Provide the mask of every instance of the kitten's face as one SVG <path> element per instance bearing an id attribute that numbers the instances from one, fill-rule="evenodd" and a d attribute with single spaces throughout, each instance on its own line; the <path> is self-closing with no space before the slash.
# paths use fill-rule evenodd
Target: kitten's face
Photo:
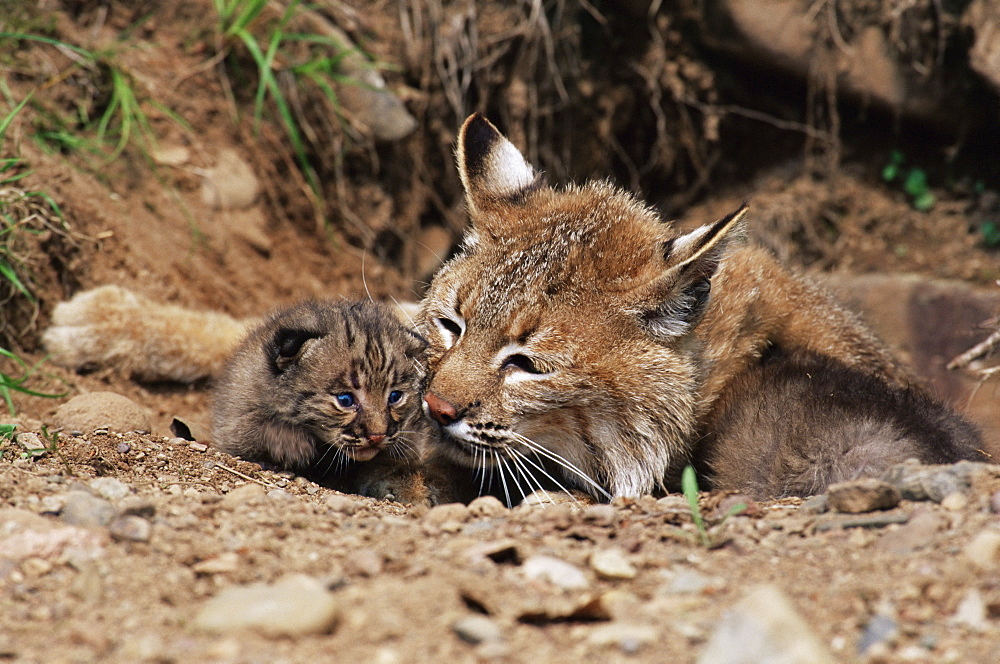
<path id="1" fill-rule="evenodd" d="M 334 316 L 331 312 L 297 311 L 280 321 L 264 350 L 275 378 L 271 403 L 276 405 L 271 427 L 287 427 L 308 434 L 314 458 L 302 458 L 297 465 L 326 463 L 333 469 L 345 460 L 367 461 L 382 453 L 412 459 L 417 452 L 410 440 L 421 421 L 421 390 L 425 374 L 423 363 L 424 342 L 397 321 L 386 309 L 366 302 L 342 307 Z"/>
<path id="2" fill-rule="evenodd" d="M 601 496 L 638 494 L 652 489 L 694 428 L 699 346 L 693 332 L 703 316 L 726 233 L 737 223 L 738 215 L 682 236 L 632 197 L 602 182 L 558 191 L 541 182 L 514 147 L 482 118 L 472 117 L 463 128 L 459 144 L 459 163 L 474 225 L 460 253 L 437 274 L 424 301 L 419 329 L 429 342 L 428 357 L 432 379 L 425 397 L 429 414 L 442 425 L 442 450 L 457 462 L 498 472 L 523 491 L 532 491 L 545 478 Z"/>

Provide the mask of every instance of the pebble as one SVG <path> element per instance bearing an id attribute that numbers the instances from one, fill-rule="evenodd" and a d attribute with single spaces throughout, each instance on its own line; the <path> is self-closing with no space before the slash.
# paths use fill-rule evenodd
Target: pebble
<path id="1" fill-rule="evenodd" d="M 806 499 L 799 507 L 800 511 L 809 514 L 821 514 L 827 512 L 829 508 L 829 502 L 827 494 L 820 494 Z"/>
<path id="2" fill-rule="evenodd" d="M 203 443 L 197 442 L 192 442 L 187 445 L 192 450 L 203 453 L 208 452 L 209 446 Z"/>
<path id="3" fill-rule="evenodd" d="M 452 626 L 453 631 L 462 639 L 471 644 L 477 644 L 491 642 L 498 642 L 503 640 L 503 632 L 501 627 L 493 620 L 486 616 L 478 614 L 471 614 L 456 621 Z"/>
<path id="4" fill-rule="evenodd" d="M 610 504 L 598 504 L 586 507 L 583 512 L 583 520 L 598 526 L 613 526 L 617 518 L 618 510 Z"/>
<path id="5" fill-rule="evenodd" d="M 906 462 L 892 467 L 883 474 L 882 479 L 896 486 L 903 498 L 916 501 L 929 500 L 940 502 L 948 495 L 956 492 L 966 493 L 970 486 L 970 477 L 973 471 L 983 465 L 970 462 L 961 462 L 950 465 L 922 465 L 918 463 Z"/>
<path id="6" fill-rule="evenodd" d="M 348 515 L 355 514 L 361 507 L 360 503 L 351 497 L 334 493 L 325 497 L 324 501 L 327 507 L 333 512 Z"/>
<path id="7" fill-rule="evenodd" d="M 345 562 L 345 566 L 349 574 L 359 575 L 364 577 L 373 578 L 378 576 L 382 573 L 384 566 L 384 558 L 381 554 L 369 549 L 361 549 L 351 553 Z"/>
<path id="8" fill-rule="evenodd" d="M 805 662 L 812 664 L 832 664 L 835 660 L 817 638 L 785 594 L 774 585 L 761 585 L 753 588 L 719 621 L 697 661 L 701 664 L 740 664 L 748 662 L 766 662 L 770 664 L 799 664 Z"/>
<path id="9" fill-rule="evenodd" d="M 916 510 L 908 522 L 897 530 L 885 533 L 877 542 L 876 547 L 881 550 L 904 555 L 923 548 L 934 541 L 934 536 L 946 527 L 948 521 L 944 516 L 925 508 Z"/>
<path id="10" fill-rule="evenodd" d="M 1000 566 L 1000 531 L 994 530 L 984 530 L 976 535 L 964 548 L 963 553 L 974 565 L 987 572 Z"/>
<path id="11" fill-rule="evenodd" d="M 37 434 L 30 432 L 19 433 L 15 437 L 15 442 L 23 448 L 26 454 L 33 458 L 42 456 L 47 453 L 49 446 Z"/>
<path id="12" fill-rule="evenodd" d="M 634 579 L 637 575 L 637 570 L 631 563 L 624 551 L 617 548 L 596 549 L 591 555 L 589 560 L 590 566 L 600 577 L 607 579 Z"/>
<path id="13" fill-rule="evenodd" d="M 109 532 L 114 539 L 127 541 L 142 542 L 147 542 L 150 540 L 152 527 L 149 521 L 141 517 L 132 515 L 123 515 L 114 519 L 108 526 Z"/>
<path id="14" fill-rule="evenodd" d="M 192 565 L 192 571 L 200 575 L 208 575 L 230 573 L 238 571 L 240 563 L 240 558 L 239 554 L 233 551 L 228 551 L 215 556 L 210 557 L 200 561 Z"/>
<path id="15" fill-rule="evenodd" d="M 902 512 L 883 512 L 872 514 L 864 514 L 851 516 L 837 515 L 825 515 L 816 520 L 815 529 L 818 532 L 847 528 L 871 528 L 882 527 L 894 524 L 902 524 L 908 522 L 910 515 Z"/>
<path id="16" fill-rule="evenodd" d="M 899 628 L 896 622 L 892 617 L 882 614 L 875 614 L 866 624 L 857 646 L 859 654 L 866 654 L 873 648 L 880 645 L 890 645 L 899 637 Z"/>
<path id="17" fill-rule="evenodd" d="M 942 507 L 950 511 L 962 511 L 968 504 L 969 500 L 966 494 L 959 492 L 954 492 L 945 496 L 941 501 Z"/>
<path id="18" fill-rule="evenodd" d="M 713 579 L 692 569 L 681 569 L 678 571 L 670 574 L 670 580 L 662 589 L 663 593 L 672 595 L 679 594 L 700 594 L 709 588 L 720 588 L 725 584 L 718 578 Z"/>
<path id="19" fill-rule="evenodd" d="M 581 589 L 590 586 L 587 578 L 583 571 L 571 564 L 555 557 L 543 555 L 535 555 L 528 558 L 521 567 L 521 571 L 528 579 L 545 581 L 564 589 Z"/>
<path id="20" fill-rule="evenodd" d="M 469 518 L 470 514 L 469 508 L 463 504 L 459 503 L 449 503 L 432 507 L 423 518 L 425 524 L 433 526 L 441 527 L 449 523 L 461 524 Z"/>
<path id="21" fill-rule="evenodd" d="M 105 526 L 114 518 L 116 510 L 110 502 L 84 491 L 71 491 L 66 494 L 65 502 L 60 516 L 67 524 L 82 526 Z"/>
<path id="22" fill-rule="evenodd" d="M 592 645 L 600 647 L 614 645 L 618 647 L 627 654 L 632 654 L 639 651 L 644 645 L 655 642 L 658 637 L 656 627 L 619 622 L 611 622 L 592 629 L 587 637 L 587 641 Z"/>
<path id="23" fill-rule="evenodd" d="M 132 449 L 130 443 L 123 442 L 118 444 L 117 449 L 119 453 L 124 454 L 129 453 Z"/>
<path id="24" fill-rule="evenodd" d="M 121 515 L 131 515 L 146 518 L 150 518 L 154 516 L 156 512 L 155 504 L 150 499 L 137 496 L 129 496 L 119 503 L 117 512 Z"/>
<path id="25" fill-rule="evenodd" d="M 874 478 L 863 478 L 831 485 L 827 491 L 829 506 L 836 511 L 855 514 L 881 510 L 891 509 L 898 505 L 901 499 L 900 491 L 893 485 L 885 481 Z"/>
<path id="26" fill-rule="evenodd" d="M 975 631 L 984 632 L 990 628 L 990 623 L 987 617 L 987 607 L 978 589 L 972 587 L 960 602 L 951 621 L 956 624 L 965 626 Z"/>
<path id="27" fill-rule="evenodd" d="M 266 491 L 264 487 L 256 483 L 251 482 L 236 488 L 226 494 L 220 504 L 224 507 L 232 509 L 261 500 L 265 497 Z"/>
<path id="28" fill-rule="evenodd" d="M 469 514 L 475 517 L 483 516 L 488 517 L 500 516 L 504 514 L 508 511 L 502 502 L 494 496 L 488 495 L 478 497 L 471 502 L 468 506 Z"/>
<path id="29" fill-rule="evenodd" d="M 90 481 L 89 486 L 97 495 L 108 500 L 116 501 L 124 498 L 129 495 L 132 491 L 130 486 L 112 477 L 99 477 Z"/>
<path id="30" fill-rule="evenodd" d="M 101 427 L 120 432 L 151 430 L 151 420 L 147 410 L 127 397 L 111 392 L 91 392 L 74 397 L 59 407 L 53 418 L 53 424 L 65 430 L 90 432 Z"/>
<path id="31" fill-rule="evenodd" d="M 194 625 L 201 630 L 217 633 L 229 633 L 247 630 L 270 638 L 289 637 L 328 632 L 333 626 L 339 614 L 335 598 L 319 580 L 308 576 L 296 574 L 287 576 L 272 584 L 261 583 L 225 588 L 205 603 L 194 618 Z"/>

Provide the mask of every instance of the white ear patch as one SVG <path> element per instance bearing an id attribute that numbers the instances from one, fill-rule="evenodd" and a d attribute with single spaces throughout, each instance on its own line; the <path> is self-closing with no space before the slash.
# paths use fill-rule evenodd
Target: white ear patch
<path id="1" fill-rule="evenodd" d="M 507 139 L 503 139 L 495 143 L 484 164 L 485 168 L 483 183 L 492 195 L 498 197 L 508 197 L 516 194 L 531 185 L 535 178 L 534 169 L 527 162 L 519 150 Z"/>

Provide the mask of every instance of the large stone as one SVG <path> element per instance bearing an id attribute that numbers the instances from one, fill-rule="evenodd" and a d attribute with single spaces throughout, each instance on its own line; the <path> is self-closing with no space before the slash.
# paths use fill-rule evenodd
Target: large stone
<path id="1" fill-rule="evenodd" d="M 260 583 L 226 588 L 204 604 L 194 619 L 195 626 L 205 631 L 219 633 L 250 631 L 269 637 L 294 637 L 310 634 L 326 633 L 332 629 L 339 613 L 335 598 L 319 580 L 303 575 L 289 575 L 273 584 Z"/>
<path id="2" fill-rule="evenodd" d="M 861 513 L 892 508 L 899 504 L 901 498 L 899 490 L 890 483 L 874 478 L 863 478 L 831 485 L 827 491 L 829 504 L 831 508 L 840 512 L 851 513 Z"/>
<path id="3" fill-rule="evenodd" d="M 149 412 L 144 408 L 127 397 L 111 392 L 91 392 L 74 397 L 59 407 L 54 416 L 52 423 L 64 430 L 88 433 L 101 428 L 119 432 L 140 431 L 150 432 L 152 427 Z"/>
<path id="4" fill-rule="evenodd" d="M 762 585 L 754 588 L 729 611 L 720 620 L 698 660 L 699 664 L 743 664 L 749 662 L 766 662 L 770 664 L 832 664 L 834 660 L 785 594 L 773 585 Z"/>

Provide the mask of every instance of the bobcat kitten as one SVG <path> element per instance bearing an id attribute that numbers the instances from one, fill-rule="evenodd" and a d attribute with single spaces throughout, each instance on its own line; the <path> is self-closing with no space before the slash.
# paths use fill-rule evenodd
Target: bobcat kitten
<path id="1" fill-rule="evenodd" d="M 273 313 L 249 333 L 218 377 L 214 405 L 214 445 L 225 452 L 290 468 L 341 490 L 381 498 L 391 494 L 403 502 L 422 502 L 428 499 L 418 467 L 428 430 L 421 408 L 421 390 L 425 378 L 424 357 L 425 341 L 404 326 L 386 306 L 366 301 L 352 303 L 311 301 Z"/>
<path id="2" fill-rule="evenodd" d="M 432 378 L 424 397 L 429 413 L 442 427 L 437 453 L 454 463 L 498 476 L 507 495 L 549 485 L 583 489 L 597 496 L 634 496 L 677 485 L 684 464 L 699 462 L 718 488 L 743 490 L 760 497 L 821 492 L 831 482 L 884 471 L 888 465 L 912 457 L 935 463 L 977 458 L 978 433 L 956 415 L 928 398 L 868 331 L 820 289 L 779 265 L 771 255 L 743 244 L 745 207 L 718 221 L 683 235 L 630 195 L 603 181 L 557 189 L 550 187 L 507 139 L 480 115 L 472 115 L 461 128 L 456 155 L 472 223 L 459 252 L 435 276 L 423 304 L 418 328 L 429 341 L 428 358 Z"/>

